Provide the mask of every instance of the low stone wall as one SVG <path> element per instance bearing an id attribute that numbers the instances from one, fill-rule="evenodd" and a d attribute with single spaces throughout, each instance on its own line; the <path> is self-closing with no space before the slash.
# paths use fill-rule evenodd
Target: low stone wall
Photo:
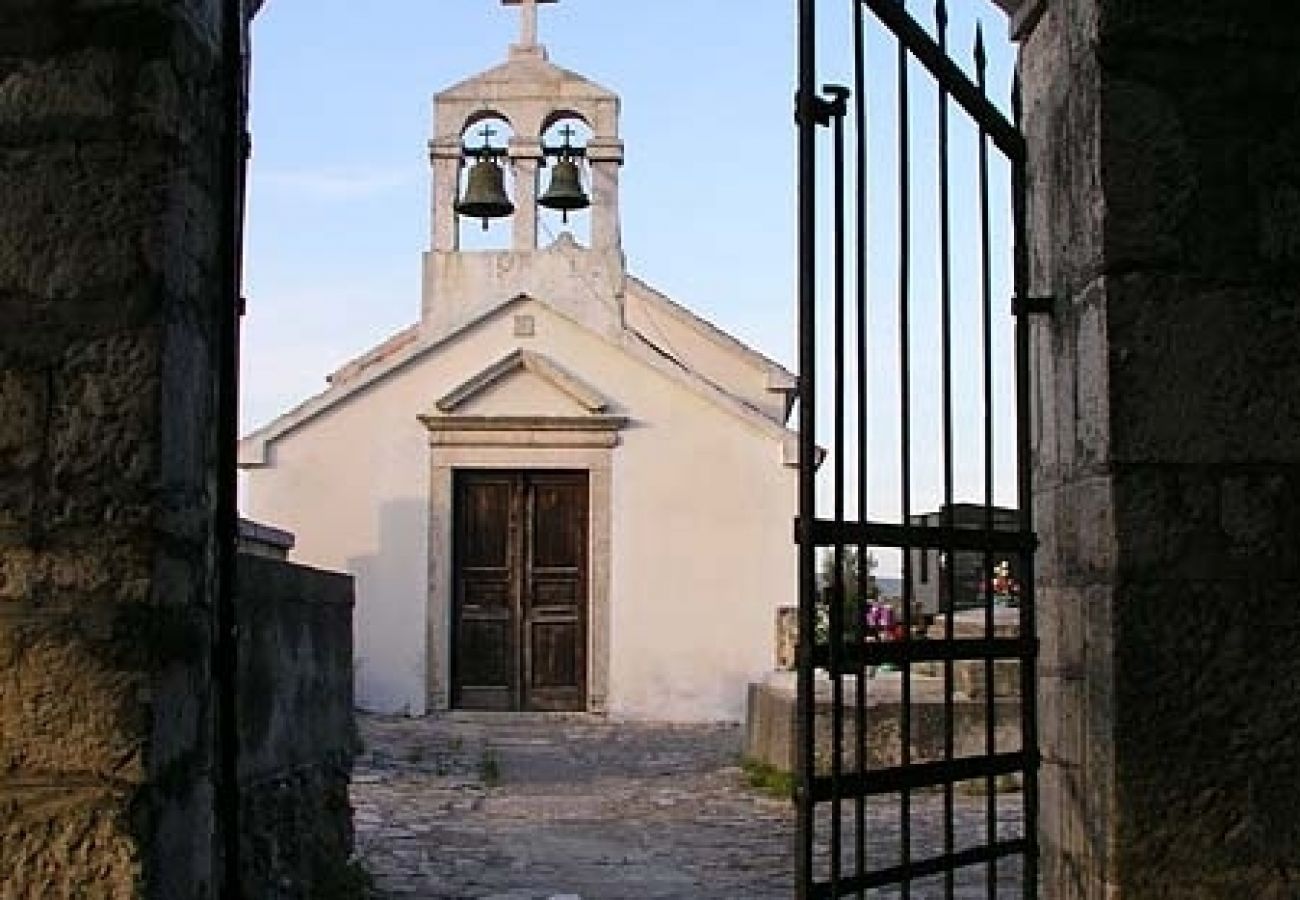
<path id="1" fill-rule="evenodd" d="M 353 837 L 348 787 L 357 740 L 353 716 L 352 649 L 353 584 L 350 577 L 241 553 L 238 571 L 240 832 L 245 896 L 268 900 L 333 897 L 351 852 Z"/>
<path id="2" fill-rule="evenodd" d="M 797 747 L 795 673 L 773 673 L 765 682 L 750 684 L 747 708 L 745 755 L 782 771 L 794 771 Z M 897 672 L 868 679 L 866 701 L 866 740 L 868 769 L 899 765 L 902 755 L 901 718 L 901 679 Z M 944 716 L 943 679 L 914 673 L 912 685 L 911 756 L 913 762 L 944 759 Z M 985 700 L 958 693 L 954 700 L 954 757 L 985 753 L 987 706 Z M 819 772 L 829 773 L 834 745 L 831 716 L 831 681 L 818 673 L 815 751 Z M 1018 696 L 994 696 L 993 715 L 996 751 L 1011 752 L 1020 749 Z M 845 770 L 856 767 L 856 679 L 847 676 L 844 681 L 844 739 L 841 746 Z"/>

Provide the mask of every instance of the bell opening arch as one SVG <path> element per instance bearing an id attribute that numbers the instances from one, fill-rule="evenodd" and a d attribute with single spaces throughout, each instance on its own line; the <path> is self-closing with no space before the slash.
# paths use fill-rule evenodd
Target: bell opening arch
<path id="1" fill-rule="evenodd" d="M 592 217 L 591 208 L 592 180 L 587 151 L 595 133 L 583 115 L 569 111 L 557 111 L 546 117 L 540 137 L 544 154 L 538 184 L 538 244 L 547 247 L 567 232 L 579 245 L 591 247 Z"/>

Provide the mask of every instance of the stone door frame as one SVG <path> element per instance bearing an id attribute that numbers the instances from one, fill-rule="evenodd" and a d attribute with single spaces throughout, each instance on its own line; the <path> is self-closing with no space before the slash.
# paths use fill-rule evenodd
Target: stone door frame
<path id="1" fill-rule="evenodd" d="M 627 419 L 616 416 L 550 417 L 482 416 L 421 416 L 430 433 L 426 686 L 428 709 L 440 712 L 450 710 L 453 627 L 453 581 L 454 475 L 457 470 L 492 469 L 526 470 L 545 469 L 586 471 L 589 485 L 589 602 L 587 638 L 587 713 L 604 714 L 608 711 L 610 660 L 611 541 L 613 452 Z"/>

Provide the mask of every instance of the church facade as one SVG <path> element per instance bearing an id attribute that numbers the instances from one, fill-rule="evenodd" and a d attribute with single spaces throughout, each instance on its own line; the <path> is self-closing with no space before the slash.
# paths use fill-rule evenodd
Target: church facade
<path id="1" fill-rule="evenodd" d="M 421 320 L 328 377 L 328 389 L 243 439 L 239 459 L 248 479 L 246 514 L 295 534 L 294 561 L 350 572 L 356 577 L 356 691 L 362 708 L 415 715 L 448 708 L 596 712 L 624 718 L 677 721 L 736 720 L 742 716 L 746 684 L 773 666 L 776 608 L 795 601 L 796 447 L 787 425 L 797 385 L 789 371 L 693 314 L 626 271 L 619 233 L 619 180 L 623 157 L 617 95 L 550 62 L 536 38 L 535 0 L 523 0 L 524 33 L 505 63 L 436 95 L 431 250 L 426 254 Z M 512 244 L 503 250 L 462 248 L 457 202 L 471 165 L 498 166 L 513 177 Z M 544 246 L 539 238 L 539 184 L 559 159 L 574 161 L 590 186 L 589 237 L 581 243 L 566 231 Z M 471 158 L 473 130 L 489 119 L 509 125 L 508 146 Z M 544 139 L 560 120 L 575 120 L 587 135 L 585 145 L 558 150 Z"/>

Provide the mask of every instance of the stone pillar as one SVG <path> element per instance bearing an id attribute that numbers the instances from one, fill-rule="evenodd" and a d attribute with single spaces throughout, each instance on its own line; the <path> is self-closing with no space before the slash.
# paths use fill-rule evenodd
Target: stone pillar
<path id="1" fill-rule="evenodd" d="M 621 250 L 619 199 L 619 177 L 624 158 L 623 144 L 620 140 L 593 138 L 587 146 L 592 182 L 591 245 L 594 250 Z"/>
<path id="2" fill-rule="evenodd" d="M 513 251 L 524 252 L 536 250 L 538 245 L 538 184 L 539 164 L 542 157 L 540 142 L 536 140 L 515 139 L 511 141 L 509 151 L 514 168 L 514 179 L 515 191 L 513 199 L 515 210 L 513 218 Z"/>
<path id="3" fill-rule="evenodd" d="M 1046 898 L 1205 900 L 1244 897 L 1279 900 L 1300 894 L 1300 587 L 1300 116 L 1300 22 L 1279 4 L 1108 0 L 1052 0 L 1021 48 L 1029 153 L 1032 288 L 1057 297 L 1055 316 L 1037 326 L 1034 352 L 1037 525 L 1040 535 L 1042 805 Z"/>
<path id="4" fill-rule="evenodd" d="M 433 169 L 431 191 L 430 219 L 431 223 L 431 249 L 436 252 L 452 252 L 458 249 L 459 239 L 459 224 L 454 208 L 458 200 L 459 184 L 462 159 L 462 145 L 460 139 L 455 137 L 430 141 L 430 158 Z"/>
<path id="5" fill-rule="evenodd" d="M 223 5 L 216 0 L 167 3 L 121 0 L 110 4 L 6 4 L 0 12 L 0 454 L 0 879 L 5 897 L 212 898 L 215 889 L 214 714 L 210 669 L 214 597 L 217 323 L 223 267 L 220 251 L 224 167 L 218 151 L 225 126 L 220 59 Z"/>

